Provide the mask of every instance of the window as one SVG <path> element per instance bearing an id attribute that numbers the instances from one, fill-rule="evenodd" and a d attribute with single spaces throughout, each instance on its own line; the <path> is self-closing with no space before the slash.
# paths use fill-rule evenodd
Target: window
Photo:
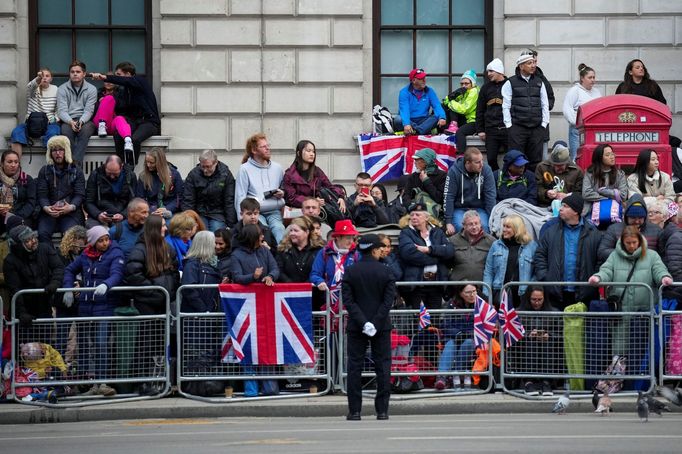
<path id="1" fill-rule="evenodd" d="M 399 91 L 408 83 L 407 75 L 412 68 L 423 68 L 428 75 L 427 84 L 435 89 L 441 99 L 459 86 L 459 79 L 466 70 L 473 69 L 478 75 L 481 83 L 487 61 L 492 60 L 492 0 L 374 0 L 374 104 L 381 104 L 394 113 L 398 112 L 397 100 Z"/>
<path id="2" fill-rule="evenodd" d="M 30 41 L 29 45 L 31 50 L 30 73 L 35 74 L 40 66 L 48 66 L 52 71 L 57 85 L 67 80 L 69 63 L 77 58 L 86 64 L 88 72 L 104 72 L 112 70 L 120 61 L 131 61 L 135 66 L 139 75 L 151 75 L 151 0 L 30 0 L 29 7 Z"/>

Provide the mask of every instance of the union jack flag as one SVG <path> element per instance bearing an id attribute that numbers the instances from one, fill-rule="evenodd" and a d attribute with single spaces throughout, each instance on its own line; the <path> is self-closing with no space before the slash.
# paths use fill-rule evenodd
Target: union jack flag
<path id="1" fill-rule="evenodd" d="M 431 316 L 424 304 L 424 302 L 420 303 L 419 322 L 419 328 L 420 330 L 424 329 L 428 326 L 431 325 Z"/>
<path id="2" fill-rule="evenodd" d="M 476 347 L 486 346 L 492 337 L 498 321 L 498 314 L 494 307 L 477 295 L 474 307 L 474 343 Z"/>
<path id="3" fill-rule="evenodd" d="M 500 323 L 505 340 L 505 344 L 508 349 L 510 347 L 524 337 L 525 333 L 525 329 L 520 320 L 511 300 L 508 297 L 507 291 L 505 289 L 502 293 L 500 308 Z"/>
<path id="4" fill-rule="evenodd" d="M 360 150 L 362 170 L 370 174 L 374 183 L 382 181 L 398 179 L 403 174 L 413 173 L 415 169 L 413 157 L 415 152 L 423 148 L 431 148 L 437 153 L 436 163 L 442 170 L 447 171 L 456 158 L 456 147 L 455 136 L 439 135 L 404 136 L 402 135 L 376 136 L 372 134 L 360 134 L 358 138 L 358 145 Z"/>
<path id="5" fill-rule="evenodd" d="M 311 306 L 312 290 L 309 282 L 299 284 L 276 284 L 270 287 L 263 284 L 252 284 L 248 286 L 233 284 L 221 284 L 219 288 L 226 319 L 227 329 L 236 361 L 246 365 L 312 364 L 316 361 L 312 338 L 312 311 Z"/>

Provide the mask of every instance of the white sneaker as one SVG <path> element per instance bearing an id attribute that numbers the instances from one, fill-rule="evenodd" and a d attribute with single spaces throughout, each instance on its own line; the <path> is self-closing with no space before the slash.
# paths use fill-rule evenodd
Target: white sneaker
<path id="1" fill-rule="evenodd" d="M 104 121 L 100 121 L 98 125 L 98 135 L 101 139 L 102 138 L 107 136 L 106 124 Z"/>
<path id="2" fill-rule="evenodd" d="M 134 152 L 134 149 L 132 141 L 130 137 L 126 137 L 124 140 L 124 151 L 129 152 Z"/>
<path id="3" fill-rule="evenodd" d="M 467 389 L 471 389 L 472 384 L 472 380 L 470 375 L 469 377 L 468 375 L 464 377 L 464 388 Z"/>

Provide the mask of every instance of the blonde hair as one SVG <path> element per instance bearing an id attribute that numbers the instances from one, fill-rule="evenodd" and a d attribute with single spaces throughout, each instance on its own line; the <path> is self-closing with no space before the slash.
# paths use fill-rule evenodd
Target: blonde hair
<path id="1" fill-rule="evenodd" d="M 207 228 L 204 222 L 201 217 L 196 211 L 189 209 L 182 212 L 193 218 L 195 222 L 197 227 L 197 231 L 202 231 L 207 230 Z"/>
<path id="2" fill-rule="evenodd" d="M 409 226 L 410 217 L 409 213 L 405 215 L 400 219 L 398 224 L 401 229 Z M 436 218 L 430 214 L 428 216 L 427 223 L 435 227 L 441 227 L 442 223 Z"/>
<path id="3" fill-rule="evenodd" d="M 284 252 L 289 251 L 293 246 L 289 234 L 290 226 L 295 225 L 308 233 L 308 245 L 312 247 L 320 247 L 324 245 L 323 241 L 319 238 L 313 235 L 312 236 L 313 224 L 311 219 L 306 216 L 296 218 L 292 219 L 287 229 L 284 237 L 276 249 L 280 252 Z"/>
<path id="4" fill-rule="evenodd" d="M 169 233 L 171 236 L 180 237 L 183 232 L 193 228 L 197 225 L 195 219 L 191 216 L 185 212 L 181 212 L 174 215 L 171 219 L 169 225 Z"/>
<path id="5" fill-rule="evenodd" d="M 512 227 L 514 234 L 514 239 L 520 244 L 524 245 L 529 243 L 532 239 L 527 230 L 524 222 L 522 218 L 518 215 L 511 215 L 503 218 L 503 225 L 507 224 Z"/>
<path id="6" fill-rule="evenodd" d="M 170 168 L 168 164 L 164 150 L 159 147 L 154 147 L 146 154 L 155 158 L 156 173 L 162 185 L 163 191 L 165 196 L 168 196 L 172 185 L 172 180 Z M 153 181 L 153 176 L 149 171 L 145 163 L 139 178 L 142 182 L 145 189 L 150 190 L 152 189 Z"/>

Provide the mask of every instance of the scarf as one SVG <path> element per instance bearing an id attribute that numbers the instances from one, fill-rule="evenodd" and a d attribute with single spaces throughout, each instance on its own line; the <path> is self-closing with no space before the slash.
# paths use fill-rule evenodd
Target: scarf
<path id="1" fill-rule="evenodd" d="M 103 254 L 105 252 L 99 251 L 92 245 L 88 245 L 84 251 L 83 252 L 84 255 L 90 259 L 94 260 L 98 260 Z"/>
<path id="2" fill-rule="evenodd" d="M 0 189 L 0 202 L 14 206 L 14 188 L 22 172 L 19 170 L 15 175 L 11 177 L 6 175 L 2 169 L 0 169 L 0 181 L 2 185 Z"/>

